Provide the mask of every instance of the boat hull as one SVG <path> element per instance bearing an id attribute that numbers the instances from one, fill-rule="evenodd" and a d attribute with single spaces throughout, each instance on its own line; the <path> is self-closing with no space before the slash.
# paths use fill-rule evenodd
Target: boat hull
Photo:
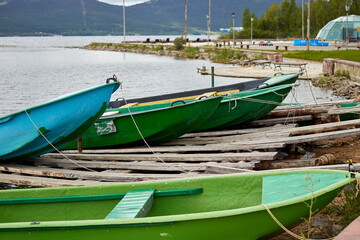
<path id="1" fill-rule="evenodd" d="M 234 94 L 230 97 L 225 97 L 215 112 L 207 121 L 193 131 L 201 131 L 219 128 L 225 128 L 250 122 L 259 119 L 267 114 L 279 105 L 286 97 L 292 88 L 292 84 L 288 85 L 284 85 L 254 91 L 242 92 Z"/>
<path id="2" fill-rule="evenodd" d="M 169 141 L 175 139 L 197 127 L 210 117 L 217 108 L 221 101 L 222 97 L 214 97 L 212 98 L 195 101 L 184 104 L 178 103 L 173 106 L 162 107 L 147 111 L 133 112 L 131 117 L 131 114 L 116 115 L 102 118 L 90 127 L 82 136 L 82 148 L 95 148 L 129 144 L 144 144 L 142 137 L 144 137 L 148 143 L 155 144 Z M 112 124 L 115 130 L 107 134 L 103 134 L 99 133 L 99 125 L 107 125 L 107 123 Z M 74 141 L 62 149 L 77 149 L 77 142 Z M 133 111 L 133 107 L 125 110 Z"/>
<path id="3" fill-rule="evenodd" d="M 309 170 L 286 171 L 269 173 L 243 174 L 165 181 L 132 183 L 107 186 L 100 186 L 57 188 L 21 190 L 8 190 L 0 192 L 0 210 L 3 214 L 0 218 L 0 239 L 117 239 L 122 238 L 131 240 L 140 239 L 160 239 L 169 238 L 176 239 L 213 240 L 221 238 L 228 239 L 257 239 L 278 233 L 281 229 L 269 215 L 262 203 L 266 205 L 281 223 L 288 228 L 300 222 L 309 215 L 311 209 L 305 204 L 315 199 L 312 212 L 325 207 L 346 184 L 354 180 L 347 172 L 339 171 Z M 202 193 L 188 196 L 177 196 L 155 197 L 153 208 L 149 213 L 149 217 L 130 219 L 104 219 L 118 201 L 114 199 L 99 199 L 105 194 L 124 192 L 135 189 L 161 189 L 159 190 L 200 187 L 204 188 Z M 288 181 L 284 186 L 285 190 L 280 190 L 280 195 L 294 188 L 299 195 L 292 195 L 288 198 L 274 201 L 264 199 L 265 191 L 272 196 L 272 188 L 267 190 L 264 182 L 266 177 L 274 177 L 278 174 L 287 177 L 295 176 L 295 182 Z M 300 194 L 307 185 L 303 177 L 309 176 L 314 178 L 314 184 L 328 180 L 334 176 L 332 182 L 306 193 Z M 21 202 L 15 203 L 10 201 L 6 203 L 7 199 L 26 198 L 33 197 L 32 203 Z M 95 194 L 100 194 L 98 198 L 91 201 L 84 199 L 70 200 L 80 194 L 85 198 Z M 299 183 L 297 179 L 303 179 L 304 183 Z M 191 213 L 185 210 L 191 208 Z M 66 202 L 60 198 L 67 198 Z M 46 202 L 49 198 L 53 202 Z M 279 181 L 284 182 L 282 177 Z M 286 186 L 292 187 L 287 190 Z"/>
<path id="4" fill-rule="evenodd" d="M 51 145 L 60 148 L 78 137 L 92 124 L 97 120 L 106 109 L 112 93 L 119 87 L 119 83 L 115 82 L 90 89 L 60 98 L 54 100 L 45 104 L 30 108 L 4 117 L 0 119 L 0 144 L 2 147 L 0 151 L 0 160 L 11 160 L 15 159 L 20 160 L 36 156 L 53 151 L 55 150 Z"/>

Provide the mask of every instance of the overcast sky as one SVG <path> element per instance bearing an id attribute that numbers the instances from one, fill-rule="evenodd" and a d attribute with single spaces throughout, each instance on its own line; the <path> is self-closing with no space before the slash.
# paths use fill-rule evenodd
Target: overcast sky
<path id="1" fill-rule="evenodd" d="M 149 0 L 125 0 L 125 6 L 136 5 L 134 4 L 142 3 L 147 1 Z M 97 0 L 99 1 L 111 4 L 117 5 L 121 5 L 123 4 L 123 0 Z"/>

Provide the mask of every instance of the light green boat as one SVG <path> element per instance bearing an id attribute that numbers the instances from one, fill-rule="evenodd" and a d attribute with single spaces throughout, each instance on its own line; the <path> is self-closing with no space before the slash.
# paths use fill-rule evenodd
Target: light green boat
<path id="1" fill-rule="evenodd" d="M 283 225 L 288 228 L 297 224 L 309 215 L 310 210 L 307 204 L 313 199 L 312 213 L 325 207 L 345 185 L 354 180 L 349 172 L 322 170 L 297 170 L 273 172 L 226 175 L 164 181 L 127 183 L 97 186 L 43 188 L 11 190 L 0 190 L 0 240 L 19 240 L 28 239 L 47 240 L 51 239 L 72 240 L 78 239 L 97 240 L 123 239 L 130 240 L 175 239 L 180 240 L 257 239 L 278 233 L 282 230 L 267 211 L 265 205 Z"/>
<path id="2" fill-rule="evenodd" d="M 89 148 L 109 147 L 127 144 L 144 144 L 143 136 L 149 144 L 156 144 L 173 140 L 201 125 L 212 115 L 219 105 L 222 98 L 222 96 L 204 99 L 183 101 L 181 100 L 173 102 L 140 106 L 126 107 L 106 110 L 105 114 L 82 135 L 82 148 Z M 62 149 L 77 149 L 77 141 L 73 141 Z"/>

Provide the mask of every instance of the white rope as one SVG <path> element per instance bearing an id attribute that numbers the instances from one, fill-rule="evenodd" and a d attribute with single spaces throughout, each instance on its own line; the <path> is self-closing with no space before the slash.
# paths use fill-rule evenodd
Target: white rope
<path id="1" fill-rule="evenodd" d="M 127 105 L 128 111 L 137 130 L 142 139 L 146 145 L 150 150 L 156 157 L 158 159 L 164 164 L 166 164 L 166 162 L 157 154 L 155 152 L 151 147 L 144 137 L 143 136 L 135 120 L 127 102 L 125 98 L 125 95 L 123 90 L 122 87 L 120 87 L 123 97 L 125 104 Z M 179 171 L 184 172 L 191 172 L 192 170 L 187 171 L 186 169 L 182 169 L 181 167 L 178 167 Z"/>
<path id="2" fill-rule="evenodd" d="M 314 240 L 316 239 L 307 238 L 300 236 L 292 232 L 288 229 L 276 218 L 266 204 L 261 204 L 267 211 L 272 218 L 278 225 L 280 227 L 287 233 L 297 239 L 302 240 Z M 317 239 L 320 240 L 329 240 L 333 238 L 327 238 L 325 239 Z"/>
<path id="3" fill-rule="evenodd" d="M 81 164 L 76 163 L 74 160 L 72 160 L 65 155 L 54 146 L 46 137 L 40 130 L 31 118 L 27 111 L 28 110 L 24 110 L 24 111 L 27 115 L 31 122 L 34 126 L 44 139 L 48 142 L 51 147 L 55 150 L 62 156 L 66 159 L 73 163 L 74 164 L 80 167 L 93 172 L 98 172 L 96 171 L 91 169 L 81 165 Z"/>

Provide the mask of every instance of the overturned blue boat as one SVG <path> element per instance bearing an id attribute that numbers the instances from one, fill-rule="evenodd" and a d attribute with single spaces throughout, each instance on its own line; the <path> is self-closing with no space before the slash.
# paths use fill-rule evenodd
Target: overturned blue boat
<path id="1" fill-rule="evenodd" d="M 0 160 L 21 160 L 44 154 L 52 151 L 56 148 L 61 148 L 81 135 L 101 116 L 107 107 L 112 93 L 117 90 L 120 84 L 115 78 L 109 78 L 106 84 L 70 94 L 55 99 L 44 104 L 29 108 L 15 113 L 0 117 Z"/>

